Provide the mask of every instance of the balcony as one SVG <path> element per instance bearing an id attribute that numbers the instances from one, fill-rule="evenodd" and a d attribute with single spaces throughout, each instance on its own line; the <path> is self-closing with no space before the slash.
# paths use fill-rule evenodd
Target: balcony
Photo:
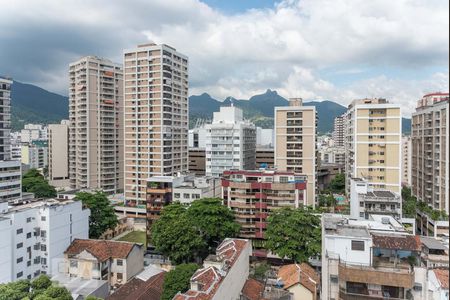
<path id="1" fill-rule="evenodd" d="M 386 297 L 374 296 L 362 294 L 350 293 L 345 291 L 345 289 L 340 289 L 339 294 L 339 298 L 342 300 L 365 300 L 386 299 L 393 300 L 408 299 L 406 298 L 402 298 Z"/>
<path id="2" fill-rule="evenodd" d="M 255 203 L 255 208 L 258 209 L 266 209 L 267 207 L 267 203 L 262 202 L 259 202 Z"/>

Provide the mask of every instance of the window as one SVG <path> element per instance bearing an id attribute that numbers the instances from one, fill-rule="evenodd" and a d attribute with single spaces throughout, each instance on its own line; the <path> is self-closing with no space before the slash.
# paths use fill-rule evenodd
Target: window
<path id="1" fill-rule="evenodd" d="M 21 228 L 20 228 L 16 230 L 16 234 L 22 234 L 23 233 L 23 229 Z"/>
<path id="2" fill-rule="evenodd" d="M 180 193 L 174 193 L 174 198 L 180 198 Z"/>
<path id="3" fill-rule="evenodd" d="M 183 196 L 185 199 L 190 199 L 190 194 L 186 193 L 184 193 Z"/>
<path id="4" fill-rule="evenodd" d="M 27 223 L 30 223 L 31 221 L 31 217 L 28 217 L 26 220 Z"/>
<path id="5" fill-rule="evenodd" d="M 73 268 L 77 268 L 78 266 L 78 261 L 74 260 L 70 260 L 70 267 Z"/>
<path id="6" fill-rule="evenodd" d="M 334 275 L 330 275 L 330 282 L 333 283 L 338 283 L 338 276 Z"/>
<path id="7" fill-rule="evenodd" d="M 116 273 L 117 280 L 122 280 L 123 278 L 123 274 L 121 273 Z"/>
<path id="8" fill-rule="evenodd" d="M 280 179 L 280 183 L 288 183 L 288 177 L 284 176 L 281 176 Z"/>
<path id="9" fill-rule="evenodd" d="M 364 246 L 364 241 L 358 241 L 352 240 L 351 243 L 351 250 L 356 251 L 364 251 L 365 247 Z"/>
<path id="10" fill-rule="evenodd" d="M 18 243 L 16 246 L 17 250 L 18 249 L 23 247 L 23 243 Z"/>
<path id="11" fill-rule="evenodd" d="M 46 245 L 45 244 L 41 244 L 41 251 L 44 251 L 45 253 L 46 249 Z"/>
<path id="12" fill-rule="evenodd" d="M 119 259 L 118 260 L 117 258 L 116 263 L 118 266 L 122 266 L 123 264 L 123 260 Z"/>
<path id="13" fill-rule="evenodd" d="M 41 264 L 43 265 L 47 265 L 47 263 L 46 258 L 41 258 Z"/>
<path id="14" fill-rule="evenodd" d="M 27 266 L 31 266 L 31 260 L 30 260 L 28 261 L 27 262 Z"/>
<path id="15" fill-rule="evenodd" d="M 23 261 L 23 257 L 19 257 L 18 259 L 17 257 L 16 263 L 21 263 Z"/>
<path id="16" fill-rule="evenodd" d="M 46 216 L 41 216 L 41 221 L 46 221 Z"/>
<path id="17" fill-rule="evenodd" d="M 18 272 L 20 273 L 17 273 L 16 277 L 19 278 L 21 278 L 23 276 L 23 272 Z"/>
<path id="18" fill-rule="evenodd" d="M 32 234 L 30 231 L 29 233 L 27 233 L 26 237 L 27 239 L 31 238 Z"/>
<path id="19" fill-rule="evenodd" d="M 46 231 L 45 230 L 41 230 L 41 236 L 42 238 L 46 238 Z"/>

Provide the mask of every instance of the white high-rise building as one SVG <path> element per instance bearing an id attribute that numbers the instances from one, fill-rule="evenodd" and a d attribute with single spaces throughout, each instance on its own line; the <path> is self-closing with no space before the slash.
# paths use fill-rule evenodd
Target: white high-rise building
<path id="1" fill-rule="evenodd" d="M 101 189 L 108 194 L 123 190 L 123 74 L 122 66 L 105 59 L 92 56 L 88 56 L 70 64 L 69 76 L 70 82 L 69 105 L 70 127 L 69 144 L 70 180 L 71 189 Z"/>
<path id="2" fill-rule="evenodd" d="M 251 122 L 244 120 L 242 110 L 236 107 L 233 106 L 229 107 L 221 107 L 219 112 L 214 112 L 212 124 L 205 125 L 206 131 L 206 176 L 220 177 L 225 170 L 235 169 L 242 170 L 252 170 L 255 168 L 256 156 L 256 128 Z"/>
<path id="3" fill-rule="evenodd" d="M 30 143 L 34 141 L 41 140 L 47 140 L 48 138 L 48 127 L 41 124 L 25 124 L 23 129 L 22 129 L 20 133 L 21 141 L 23 143 Z"/>
<path id="4" fill-rule="evenodd" d="M 130 203 L 143 204 L 146 199 L 146 182 L 149 177 L 156 176 L 170 176 L 188 171 L 188 57 L 167 45 L 158 45 L 150 43 L 124 52 L 125 128 L 125 197 Z"/>
<path id="5" fill-rule="evenodd" d="M 21 279 L 31 279 L 41 274 L 56 274 L 59 262 L 63 260 L 64 252 L 73 240 L 77 238 L 84 239 L 88 238 L 89 230 L 89 220 L 90 210 L 83 208 L 81 201 L 67 200 L 63 201 L 48 199 L 8 207 L 8 203 L 0 203 L 0 284 Z"/>
<path id="6" fill-rule="evenodd" d="M 334 123 L 334 128 L 332 136 L 334 141 L 334 145 L 339 147 L 343 147 L 344 145 L 344 118 L 343 116 L 339 116 L 335 118 Z"/>
<path id="7" fill-rule="evenodd" d="M 29 166 L 29 168 L 40 169 L 45 168 L 48 164 L 48 147 L 47 142 L 39 141 L 35 140 L 33 143 L 21 145 L 21 162 Z"/>

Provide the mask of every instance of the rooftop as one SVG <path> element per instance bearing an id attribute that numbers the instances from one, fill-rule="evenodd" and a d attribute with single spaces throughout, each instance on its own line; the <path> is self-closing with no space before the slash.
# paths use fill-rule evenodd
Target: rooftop
<path id="1" fill-rule="evenodd" d="M 279 279 L 281 279 L 285 289 L 289 288 L 294 285 L 300 284 L 314 294 L 315 294 L 319 286 L 320 280 L 319 276 L 312 267 L 305 263 L 299 264 L 292 264 L 283 266 L 279 269 L 278 274 Z"/>
<path id="2" fill-rule="evenodd" d="M 421 251 L 421 246 L 420 237 L 412 235 L 386 235 L 372 234 L 373 247 L 384 249 L 398 250 L 415 251 Z"/>
<path id="3" fill-rule="evenodd" d="M 8 207 L 8 212 L 7 212 L 2 215 L 7 215 L 11 213 L 19 212 L 35 208 L 37 208 L 45 206 L 49 207 L 66 205 L 71 204 L 77 202 L 77 200 L 71 200 L 51 199 L 33 199 L 33 201 L 27 201 L 24 203 L 22 203 L 11 206 Z"/>
<path id="4" fill-rule="evenodd" d="M 77 255 L 84 251 L 88 252 L 101 261 L 105 261 L 112 258 L 126 259 L 134 247 L 142 247 L 141 244 L 119 241 L 102 240 L 84 239 L 75 239 L 67 249 L 64 253 L 68 255 Z"/>
<path id="5" fill-rule="evenodd" d="M 396 194 L 390 191 L 378 190 L 374 191 L 372 191 L 365 193 L 366 197 L 383 198 L 396 198 L 397 196 Z"/>
<path id="6" fill-rule="evenodd" d="M 50 279 L 53 281 L 57 281 L 61 285 L 67 288 L 72 295 L 81 295 L 86 296 L 91 294 L 97 290 L 105 284 L 109 287 L 109 283 L 105 280 L 91 279 L 87 280 L 80 277 L 71 277 L 67 275 L 63 274 L 57 274 Z"/>
<path id="7" fill-rule="evenodd" d="M 242 295 L 250 300 L 262 300 L 262 299 L 264 292 L 264 288 L 265 288 L 264 284 L 254 279 L 250 278 L 245 282 L 245 284 L 242 290 Z"/>
<path id="8" fill-rule="evenodd" d="M 433 271 L 440 284 L 443 289 L 449 289 L 449 269 L 434 269 Z"/>
<path id="9" fill-rule="evenodd" d="M 122 286 L 116 291 L 112 294 L 105 299 L 107 300 L 157 300 L 161 299 L 163 288 L 164 279 L 166 272 L 160 269 L 152 267 L 148 267 L 143 271 L 135 277 Z"/>
<path id="10" fill-rule="evenodd" d="M 445 246 L 441 241 L 431 237 L 421 236 L 420 239 L 423 245 L 429 249 L 438 250 L 449 250 Z"/>

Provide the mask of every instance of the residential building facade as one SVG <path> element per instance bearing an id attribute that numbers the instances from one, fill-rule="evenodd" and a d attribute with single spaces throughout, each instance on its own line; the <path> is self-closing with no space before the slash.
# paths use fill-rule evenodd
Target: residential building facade
<path id="1" fill-rule="evenodd" d="M 303 174 L 307 176 L 307 205 L 315 206 L 316 200 L 317 169 L 316 152 L 316 132 L 317 120 L 315 107 L 311 106 L 303 106 L 301 98 L 292 98 L 289 102 L 289 106 L 283 107 L 275 107 L 275 150 L 274 154 L 275 158 L 275 166 L 278 170 Z"/>
<path id="2" fill-rule="evenodd" d="M 343 147 L 344 145 L 344 116 L 339 116 L 335 118 L 334 123 L 334 129 L 332 135 L 332 137 L 334 141 L 334 145 L 338 147 Z"/>
<path id="3" fill-rule="evenodd" d="M 233 239 L 227 238 L 217 247 L 215 255 L 209 255 L 204 261 L 203 266 L 192 275 L 190 282 L 190 289 L 183 293 L 178 293 L 172 300 L 200 300 L 205 299 L 212 300 L 235 299 L 239 299 L 241 291 L 249 274 L 249 258 L 252 252 L 251 244 L 248 240 L 242 239 Z"/>
<path id="4" fill-rule="evenodd" d="M 12 80 L 8 78 L 0 76 L 0 161 L 5 161 L 10 159 L 10 142 L 11 120 L 11 90 Z"/>
<path id="5" fill-rule="evenodd" d="M 170 46 L 164 45 L 148 44 L 140 45 L 136 49 L 125 50 L 124 56 L 125 92 L 125 198 L 139 205 L 145 204 L 147 178 L 154 176 L 170 176 L 188 171 L 188 58 Z"/>
<path id="6" fill-rule="evenodd" d="M 64 120 L 59 124 L 50 124 L 48 127 L 48 171 L 50 184 L 57 187 L 67 187 L 70 185 L 69 176 L 69 120 Z"/>
<path id="7" fill-rule="evenodd" d="M 21 143 L 31 143 L 34 141 L 46 141 L 48 138 L 48 127 L 41 124 L 25 124 L 23 129 L 20 131 L 20 135 Z"/>
<path id="8" fill-rule="evenodd" d="M 189 172 L 194 174 L 198 176 L 204 176 L 206 172 L 206 156 L 205 149 L 203 148 L 189 148 Z"/>
<path id="9" fill-rule="evenodd" d="M 411 137 L 409 136 L 404 136 L 402 139 L 402 184 L 404 185 L 411 186 L 412 182 L 412 146 Z"/>
<path id="10" fill-rule="evenodd" d="M 344 165 L 345 163 L 345 148 L 340 146 L 339 147 L 335 146 L 331 146 L 333 147 L 324 147 L 319 150 L 320 157 L 321 163 L 330 164 L 340 164 Z"/>
<path id="11" fill-rule="evenodd" d="M 256 150 L 256 168 L 267 168 L 271 169 L 275 168 L 275 163 L 274 150 L 273 148 L 265 147 L 257 147 Z"/>
<path id="12" fill-rule="evenodd" d="M 87 56 L 69 65 L 69 73 L 70 86 L 69 93 L 69 116 L 70 120 L 69 135 L 69 169 L 70 185 L 72 189 L 100 189 L 109 194 L 123 190 L 123 73 L 122 66 L 102 58 L 91 56 Z"/>
<path id="13" fill-rule="evenodd" d="M 232 169 L 239 169 L 250 170 L 255 168 L 256 150 L 256 127 L 248 121 L 244 120 L 242 110 L 236 107 L 233 106 L 229 107 L 221 107 L 219 112 L 214 112 L 212 124 L 205 124 L 206 132 L 206 176 L 220 177 L 224 171 Z"/>
<path id="14" fill-rule="evenodd" d="M 16 203 L 22 199 L 22 177 L 21 162 L 19 161 L 9 160 L 11 161 L 0 161 L 0 203 Z"/>
<path id="15" fill-rule="evenodd" d="M 48 166 L 48 146 L 47 141 L 34 140 L 32 143 L 26 144 L 21 145 L 21 162 L 27 165 L 33 169 L 42 169 Z"/>
<path id="16" fill-rule="evenodd" d="M 449 154 L 450 150 L 450 128 L 449 93 L 433 93 L 425 95 L 422 99 L 418 101 L 416 111 L 412 116 L 412 131 L 411 135 L 412 143 L 412 191 L 419 201 L 425 202 L 432 208 L 438 210 L 445 210 L 449 215 L 449 204 L 450 190 L 449 186 L 450 170 L 450 159 Z"/>
<path id="17" fill-rule="evenodd" d="M 389 103 L 386 99 L 377 98 L 373 99 L 368 99 L 354 100 L 349 106 L 347 111 L 344 115 L 345 121 L 346 180 L 346 185 L 347 193 L 350 194 L 350 178 L 363 178 L 367 180 L 370 186 L 376 189 L 384 189 L 397 193 L 401 193 L 401 139 L 402 135 L 401 116 L 401 110 L 399 105 Z"/>
<path id="18" fill-rule="evenodd" d="M 388 190 L 378 190 L 371 187 L 367 181 L 359 178 L 351 178 L 350 207 L 350 214 L 352 218 L 359 219 L 359 218 L 368 219 L 371 214 L 392 216 L 394 219 L 399 220 L 402 218 L 402 201 L 400 194 L 394 193 Z"/>
<path id="19" fill-rule="evenodd" d="M 94 279 L 105 280 L 109 282 L 110 286 L 121 285 L 125 283 L 143 270 L 144 263 L 143 258 L 143 245 L 141 244 L 127 242 L 107 240 L 79 239 L 74 239 L 64 252 L 64 272 L 71 277 L 80 277 L 84 279 Z"/>
<path id="20" fill-rule="evenodd" d="M 298 208 L 308 204 L 307 195 L 308 197 L 306 176 L 291 172 L 285 172 L 269 170 L 254 171 L 240 170 L 224 171 L 222 182 L 222 197 L 224 204 L 234 212 L 236 220 L 241 226 L 239 237 L 253 239 L 255 248 L 264 238 L 264 234 L 267 226 L 267 219 L 272 211 L 284 207 Z M 265 250 L 259 249 L 253 254 L 259 256 L 268 256 Z"/>
<path id="21" fill-rule="evenodd" d="M 88 238 L 89 230 L 89 222 L 90 210 L 82 207 L 81 201 L 60 201 L 52 199 L 46 199 L 8 207 L 7 203 L 0 203 L 0 222 L 1 234 L 0 245 L 1 252 L 0 261 L 1 267 L 0 282 L 8 282 L 23 279 L 31 279 L 42 274 L 57 274 L 59 264 L 63 258 L 63 253 L 73 240 L 77 238 Z"/>

